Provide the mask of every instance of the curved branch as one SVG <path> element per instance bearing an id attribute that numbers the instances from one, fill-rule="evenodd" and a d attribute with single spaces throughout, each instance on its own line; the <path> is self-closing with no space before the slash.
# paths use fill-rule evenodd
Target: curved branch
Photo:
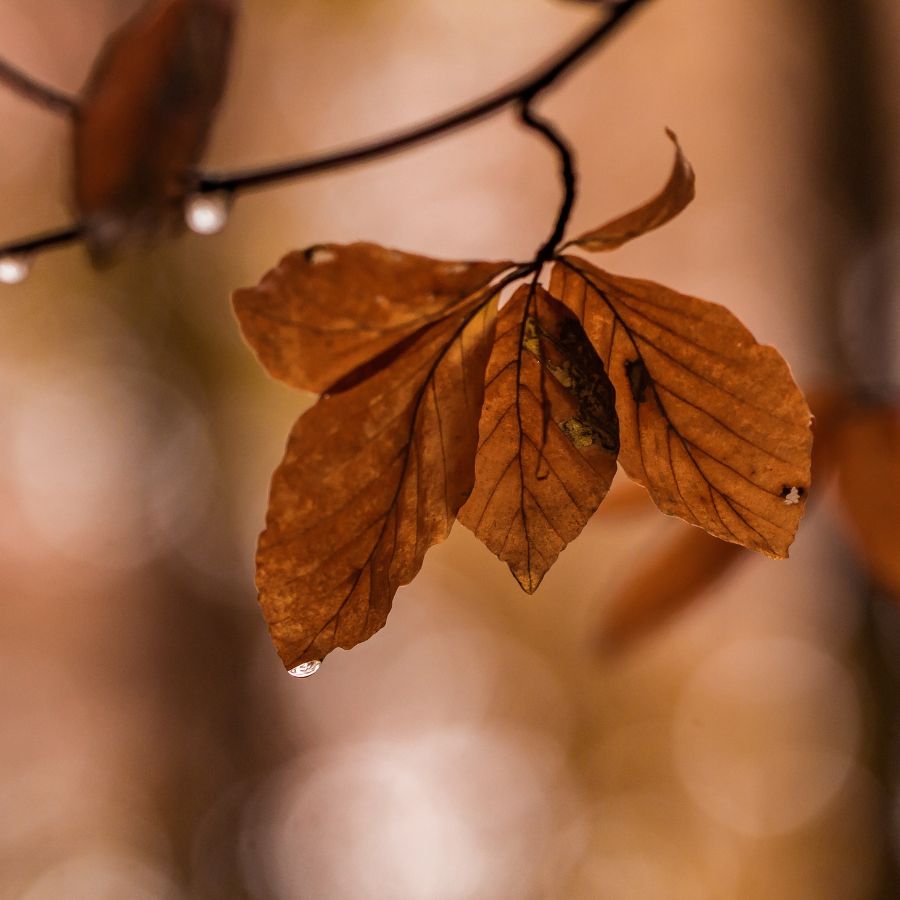
<path id="1" fill-rule="evenodd" d="M 400 133 L 340 151 L 262 168 L 222 174 L 199 174 L 196 191 L 203 193 L 225 191 L 232 194 L 351 165 L 389 155 L 474 123 L 517 103 L 527 108 L 528 103 L 551 86 L 557 79 L 613 34 L 627 17 L 648 0 L 621 0 L 614 5 L 608 5 L 609 14 L 601 23 L 590 28 L 572 44 L 540 67 L 511 85 L 463 108 Z M 77 225 L 0 246 L 0 256 L 12 253 L 33 253 L 79 240 L 84 231 Z M 569 154 L 567 149 L 548 125 L 525 123 L 542 131 L 562 153 Z M 565 203 L 557 226 L 564 228 L 568 214 Z M 545 253 L 549 244 L 538 252 Z"/>
<path id="2" fill-rule="evenodd" d="M 24 98 L 53 112 L 69 115 L 73 115 L 78 110 L 78 103 L 76 99 L 41 83 L 3 59 L 0 59 L 0 82 Z"/>
<path id="3" fill-rule="evenodd" d="M 548 120 L 536 115 L 532 110 L 529 99 L 521 104 L 519 115 L 520 119 L 525 126 L 540 133 L 557 151 L 560 163 L 560 171 L 564 192 L 562 203 L 552 233 L 548 239 L 539 249 L 535 257 L 535 263 L 539 269 L 542 264 L 552 258 L 564 235 L 576 196 L 576 176 L 571 148 Z"/>
<path id="4" fill-rule="evenodd" d="M 395 153 L 486 118 L 515 103 L 532 99 L 548 88 L 565 72 L 577 63 L 620 26 L 632 12 L 647 0 L 625 0 L 610 8 L 610 15 L 601 23 L 592 27 L 569 47 L 539 68 L 510 85 L 467 106 L 402 132 L 354 147 L 318 156 L 257 169 L 217 175 L 209 174 L 201 177 L 198 190 L 207 192 L 223 190 L 231 191 L 258 188 L 283 180 L 306 176 L 347 166 Z"/>

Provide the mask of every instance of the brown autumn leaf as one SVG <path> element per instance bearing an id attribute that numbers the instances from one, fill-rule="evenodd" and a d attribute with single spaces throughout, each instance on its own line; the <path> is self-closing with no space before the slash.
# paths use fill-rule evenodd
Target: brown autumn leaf
<path id="1" fill-rule="evenodd" d="M 577 246 L 592 252 L 608 251 L 616 249 L 629 241 L 663 225 L 679 214 L 695 197 L 695 176 L 692 168 L 682 151 L 674 132 L 666 128 L 666 133 L 675 146 L 676 155 L 669 180 L 660 193 L 638 208 L 568 242 L 567 246 Z"/>
<path id="2" fill-rule="evenodd" d="M 344 246 L 329 243 L 290 253 L 255 287 L 236 291 L 232 300 L 243 332 L 267 371 L 274 377 L 300 389 L 322 392 L 417 333 L 422 327 L 448 313 L 512 265 L 507 262 L 439 261 L 362 242 Z"/>
<path id="3" fill-rule="evenodd" d="M 626 651 L 651 634 L 707 591 L 747 555 L 739 545 L 722 541 L 695 527 L 685 526 L 675 538 L 644 561 L 640 567 L 632 567 L 608 605 L 598 630 L 598 646 L 601 651 L 608 654 Z M 835 432 L 846 408 L 846 399 L 843 391 L 827 387 L 814 390 L 808 396 L 814 419 L 813 423 L 812 482 L 817 484 L 826 477 L 834 462 L 835 450 Z M 633 483 L 625 482 L 645 496 L 645 491 Z M 609 498 L 604 506 L 604 512 L 611 512 L 609 505 Z"/>
<path id="4" fill-rule="evenodd" d="M 273 478 L 266 527 L 260 538 L 257 557 L 257 580 L 262 608 L 279 654 L 288 668 L 323 657 L 336 647 L 349 648 L 371 636 L 384 624 L 396 589 L 414 578 L 429 547 L 445 538 L 472 485 L 485 371 L 490 352 L 496 314 L 496 288 L 489 287 L 459 298 L 446 316 L 419 329 L 405 342 L 404 351 L 388 364 L 342 392 L 322 398 L 298 420 L 291 434 L 285 456 Z M 359 298 L 362 311 L 372 298 Z M 253 344 L 255 331 L 246 336 Z"/>
<path id="5" fill-rule="evenodd" d="M 525 592 L 533 593 L 563 548 L 579 534 L 606 494 L 616 470 L 618 436 L 614 392 L 602 364 L 575 316 L 539 286 L 522 285 L 499 314 L 496 339 L 488 368 L 473 491 L 458 517 L 509 567 Z"/>
<path id="6" fill-rule="evenodd" d="M 846 416 L 838 427 L 835 458 L 838 470 L 841 501 L 860 556 L 876 582 L 895 597 L 900 599 L 900 409 L 894 404 L 858 408 Z"/>
<path id="7" fill-rule="evenodd" d="M 202 155 L 225 83 L 238 0 L 151 0 L 104 44 L 84 88 L 74 123 L 74 202 L 85 231 L 88 249 L 96 265 L 110 261 L 124 241 L 151 235 L 167 226 L 179 225 L 182 205 L 190 186 L 190 172 Z"/>
<path id="8" fill-rule="evenodd" d="M 728 541 L 737 543 L 776 558 L 786 557 L 804 509 L 810 481 L 810 411 L 784 360 L 773 348 L 758 344 L 747 329 L 724 307 L 675 292 L 656 283 L 612 275 L 577 257 L 564 256 L 554 264 L 550 290 L 577 314 L 604 364 L 615 388 L 621 440 L 620 462 L 630 477 L 647 488 L 659 508 Z"/>

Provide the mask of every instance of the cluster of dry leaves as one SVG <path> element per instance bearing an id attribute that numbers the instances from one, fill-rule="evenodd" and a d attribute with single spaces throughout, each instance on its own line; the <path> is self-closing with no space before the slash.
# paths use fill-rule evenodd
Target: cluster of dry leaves
<path id="1" fill-rule="evenodd" d="M 777 351 L 759 344 L 727 309 L 653 283 L 612 274 L 573 254 L 555 254 L 546 287 L 541 284 L 542 265 L 434 260 L 366 244 L 317 246 L 289 255 L 255 287 L 235 292 L 233 303 L 245 337 L 273 377 L 322 396 L 296 423 L 273 481 L 267 521 L 258 550 L 258 587 L 272 635 L 286 666 L 321 659 L 335 647 L 352 647 L 383 626 L 396 590 L 416 576 L 428 548 L 445 538 L 457 517 L 508 565 L 524 590 L 532 593 L 564 547 L 579 534 L 608 491 L 618 465 L 663 509 L 719 538 L 776 557 L 785 557 L 803 512 L 810 481 L 810 410 Z M 674 168 L 664 191 L 643 206 L 568 243 L 571 249 L 609 251 L 668 221 L 693 199 L 693 172 L 677 145 Z M 518 282 L 507 303 L 498 301 Z"/>
<path id="2" fill-rule="evenodd" d="M 623 589 L 606 630 L 621 643 L 686 602 L 745 547 L 776 558 L 786 556 L 805 506 L 810 483 L 811 412 L 777 351 L 760 344 L 727 309 L 653 283 L 609 273 L 572 251 L 608 252 L 672 219 L 694 196 L 694 174 L 672 135 L 676 150 L 673 171 L 662 193 L 637 209 L 569 242 L 549 259 L 528 263 L 435 260 L 369 244 L 320 245 L 290 254 L 255 287 L 236 291 L 233 303 L 244 335 L 272 377 L 322 396 L 297 422 L 273 479 L 267 521 L 257 549 L 260 602 L 286 667 L 320 660 L 336 647 L 351 648 L 383 626 L 397 588 L 415 578 L 427 549 L 445 538 L 457 517 L 510 567 L 523 590 L 533 592 L 565 546 L 577 536 L 606 495 L 618 466 L 665 512 L 697 527 Z M 224 85 L 238 0 L 151 0 L 102 50 L 74 116 L 75 201 L 92 259 L 102 264 L 135 239 L 152 236 L 179 223 Z M 899 487 L 895 461 L 883 448 L 900 448 L 900 422 L 894 410 L 855 410 L 835 402 L 828 442 L 846 485 L 846 505 L 859 527 L 873 572 L 900 592 L 895 551 L 878 517 L 896 522 Z"/>

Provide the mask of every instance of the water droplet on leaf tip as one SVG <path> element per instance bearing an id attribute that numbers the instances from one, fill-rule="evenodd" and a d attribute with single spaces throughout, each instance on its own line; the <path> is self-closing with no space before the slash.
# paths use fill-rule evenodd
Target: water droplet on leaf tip
<path id="1" fill-rule="evenodd" d="M 321 660 L 312 660 L 300 664 L 288 670 L 289 674 L 294 677 L 299 678 L 309 677 L 317 672 L 321 666 Z"/>
<path id="2" fill-rule="evenodd" d="M 31 265 L 28 257 L 21 254 L 8 254 L 0 257 L 0 283 L 11 285 L 15 285 L 24 281 L 27 277 L 30 271 Z"/>
<path id="3" fill-rule="evenodd" d="M 195 194 L 188 198 L 185 204 L 185 220 L 189 228 L 197 234 L 206 235 L 212 235 L 221 231 L 227 222 L 230 208 L 230 196 L 226 192 L 217 194 Z"/>

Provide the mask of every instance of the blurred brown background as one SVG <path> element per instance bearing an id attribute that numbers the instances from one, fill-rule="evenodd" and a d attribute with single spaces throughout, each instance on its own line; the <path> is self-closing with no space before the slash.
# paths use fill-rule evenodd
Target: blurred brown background
<path id="1" fill-rule="evenodd" d="M 271 472 L 306 398 L 268 380 L 241 342 L 227 302 L 230 288 L 252 283 L 287 250 L 319 241 L 366 240 L 445 257 L 527 258 L 548 233 L 560 194 L 550 152 L 506 115 L 403 156 L 240 198 L 223 235 L 176 239 L 96 275 L 78 247 L 42 255 L 25 285 L 0 288 L 0 898 L 30 900 L 231 898 L 347 900 L 896 900 L 895 698 L 898 614 L 865 585 L 821 484 L 788 563 L 748 557 L 689 610 L 627 653 L 601 660 L 592 645 L 608 600 L 684 526 L 642 509 L 603 509 L 531 598 L 461 525 L 398 596 L 387 628 L 352 653 L 335 652 L 312 680 L 285 675 L 256 609 L 251 566 Z M 882 391 L 896 383 L 894 334 L 887 326 L 899 267 L 900 9 L 894 0 L 654 0 L 615 39 L 542 102 L 578 149 L 582 185 L 572 229 L 587 228 L 638 203 L 662 185 L 671 160 L 663 126 L 675 129 L 698 173 L 698 200 L 678 221 L 619 252 L 609 266 L 727 304 L 761 340 L 778 345 L 807 389 L 852 377 Z M 469 100 L 528 69 L 593 18 L 589 7 L 560 0 L 247 0 L 232 79 L 208 163 L 226 169 L 304 155 L 383 133 Z M 8 239 L 67 222 L 67 126 L 0 89 L 0 238 Z M 105 35 L 137 7 L 137 0 L 2 0 L 0 54 L 54 85 L 76 91 Z M 878 348 L 866 342 L 858 321 L 879 321 Z"/>

